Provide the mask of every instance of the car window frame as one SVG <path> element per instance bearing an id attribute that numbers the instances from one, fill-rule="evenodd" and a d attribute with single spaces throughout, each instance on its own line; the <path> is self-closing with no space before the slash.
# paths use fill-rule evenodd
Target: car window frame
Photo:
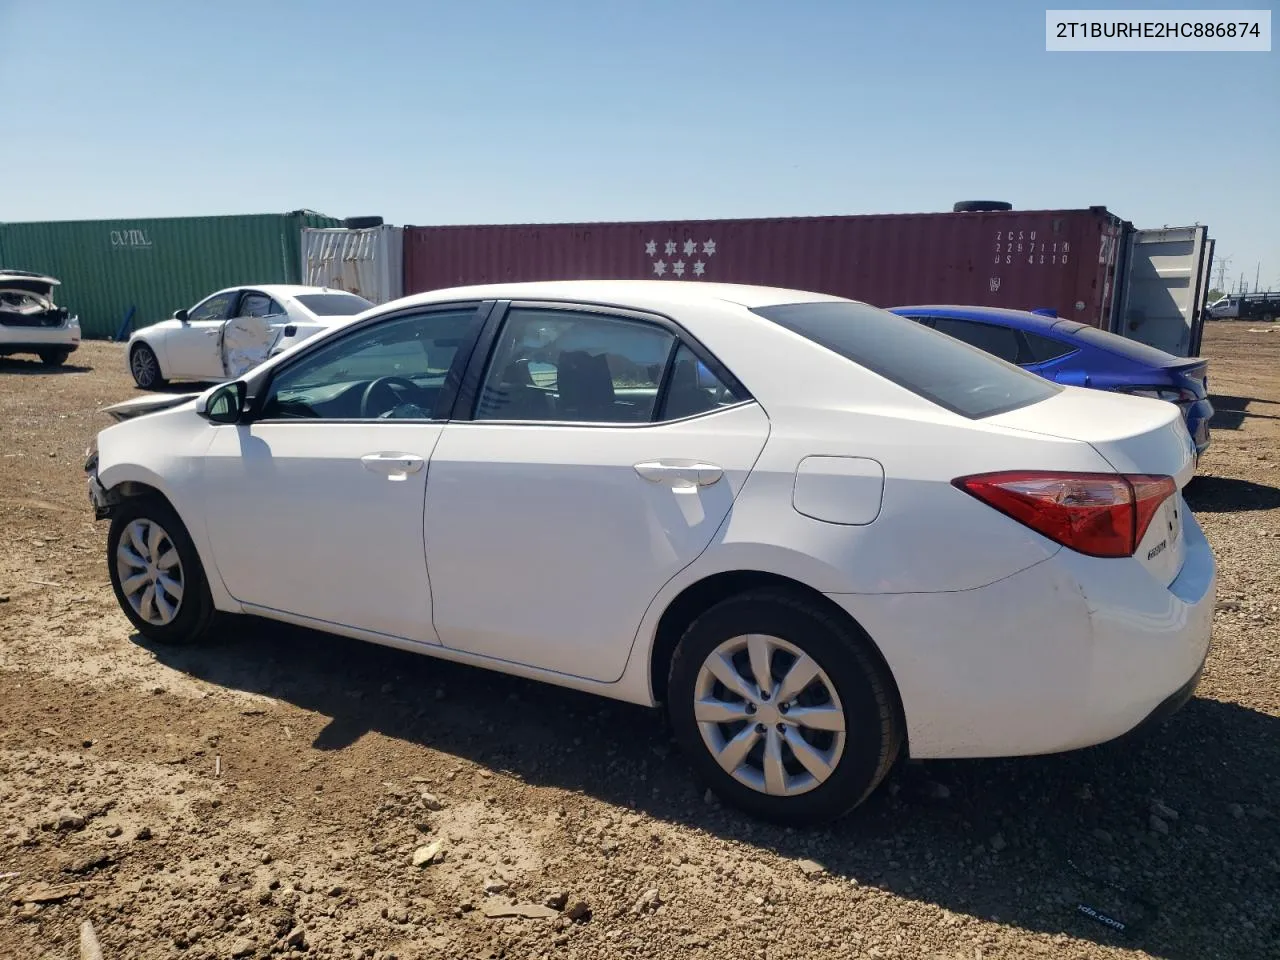
<path id="1" fill-rule="evenodd" d="M 758 402 L 746 387 L 709 349 L 673 318 L 656 312 L 588 301 L 539 299 L 497 301 L 486 322 L 479 341 L 473 351 L 455 400 L 452 421 L 480 425 L 568 428 L 647 429 L 709 416 L 747 404 Z M 613 320 L 628 320 L 657 327 L 674 336 L 666 358 L 649 420 L 640 422 L 606 421 L 483 419 L 476 416 L 485 378 L 512 310 L 540 310 L 583 313 Z M 665 406 L 666 397 L 674 370 L 674 360 L 681 344 L 686 345 L 709 370 L 740 398 L 737 403 L 677 419 L 655 419 Z"/>
<path id="2" fill-rule="evenodd" d="M 229 290 L 219 290 L 207 296 L 188 310 L 188 323 L 207 322 L 223 323 L 236 318 L 236 314 L 239 308 L 239 304 L 244 292 L 243 288 L 233 288 Z M 229 293 L 230 301 L 226 316 L 215 319 L 196 319 L 192 315 L 207 303 L 220 296 Z"/>
<path id="3" fill-rule="evenodd" d="M 468 370 L 494 301 L 480 301 L 470 298 L 465 300 L 438 302 L 401 307 L 389 312 L 367 317 L 332 336 L 312 337 L 302 343 L 286 362 L 255 370 L 241 380 L 246 383 L 245 414 L 241 419 L 241 423 L 300 424 L 375 423 L 382 422 L 402 424 L 448 422 L 457 408 L 458 391 L 463 374 Z M 373 327 L 414 317 L 438 313 L 452 313 L 464 308 L 472 308 L 471 330 L 458 347 L 445 378 L 440 398 L 440 414 L 427 418 L 398 417 L 393 420 L 380 421 L 361 418 L 275 418 L 263 416 L 263 408 L 277 379 L 321 350 L 359 335 Z"/>
<path id="4" fill-rule="evenodd" d="M 240 291 L 239 300 L 236 305 L 235 316 L 227 318 L 230 319 L 239 319 L 248 315 L 242 312 L 245 308 L 245 303 L 249 298 L 254 296 L 263 298 L 267 301 L 268 311 L 275 303 L 274 299 L 260 290 L 250 289 L 244 289 Z M 257 318 L 264 319 L 273 315 L 269 312 Z"/>

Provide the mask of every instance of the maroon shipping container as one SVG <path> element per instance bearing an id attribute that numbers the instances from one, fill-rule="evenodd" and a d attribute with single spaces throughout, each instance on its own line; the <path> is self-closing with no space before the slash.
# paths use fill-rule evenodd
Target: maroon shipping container
<path id="1" fill-rule="evenodd" d="M 1102 207 L 1075 210 L 978 212 L 655 222 L 405 227 L 405 294 L 475 283 L 563 279 L 683 279 L 758 284 L 830 293 L 884 306 L 929 303 L 988 305 L 1025 309 L 1054 308 L 1058 314 L 1109 330 L 1113 323 L 1118 253 L 1132 227 Z"/>

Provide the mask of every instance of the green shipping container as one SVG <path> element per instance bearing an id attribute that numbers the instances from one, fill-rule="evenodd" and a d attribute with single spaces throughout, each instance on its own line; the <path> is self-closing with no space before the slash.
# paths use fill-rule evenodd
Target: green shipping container
<path id="1" fill-rule="evenodd" d="M 169 318 L 176 309 L 189 307 L 217 289 L 243 284 L 300 283 L 300 248 L 302 227 L 340 227 L 341 221 L 306 210 L 289 213 L 206 217 L 0 223 L 0 267 L 45 273 L 63 281 L 55 294 L 57 302 L 79 316 L 84 337 L 115 338 L 130 308 L 134 308 L 132 330 Z"/>

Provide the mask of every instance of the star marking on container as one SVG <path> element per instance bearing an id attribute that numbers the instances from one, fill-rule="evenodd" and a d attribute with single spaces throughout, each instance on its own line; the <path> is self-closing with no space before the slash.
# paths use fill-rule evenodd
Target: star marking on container
<path id="1" fill-rule="evenodd" d="M 670 256 L 675 254 L 677 249 L 677 245 L 673 240 L 668 240 L 664 247 L 666 255 Z"/>
<path id="2" fill-rule="evenodd" d="M 705 263 L 698 259 L 693 266 L 693 272 L 695 276 L 700 277 L 704 275 L 705 271 Z"/>
<path id="3" fill-rule="evenodd" d="M 672 273 L 678 277 L 682 277 L 685 271 L 685 264 L 683 260 L 677 260 L 672 265 Z"/>
<path id="4" fill-rule="evenodd" d="M 660 259 L 655 261 L 653 265 L 654 274 L 658 276 L 664 275 L 666 271 L 666 263 Z"/>
<path id="5" fill-rule="evenodd" d="M 655 241 L 651 240 L 645 244 L 645 249 L 646 255 L 651 257 L 656 254 L 657 245 Z"/>
<path id="6" fill-rule="evenodd" d="M 683 251 L 686 256 L 691 256 L 697 251 L 698 243 L 690 239 L 683 244 Z"/>
<path id="7" fill-rule="evenodd" d="M 716 249 L 716 242 L 712 239 L 710 239 L 702 244 L 703 253 L 707 256 L 715 255 Z"/>

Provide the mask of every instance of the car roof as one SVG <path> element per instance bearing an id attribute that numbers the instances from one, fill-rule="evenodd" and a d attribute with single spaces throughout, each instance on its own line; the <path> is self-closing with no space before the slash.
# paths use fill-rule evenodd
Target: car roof
<path id="1" fill-rule="evenodd" d="M 570 280 L 565 281 L 515 282 L 448 288 L 410 296 L 397 303 L 407 306 L 461 299 L 507 299 L 588 302 L 605 305 L 657 310 L 684 305 L 734 304 L 749 308 L 799 302 L 840 301 L 844 298 L 806 291 L 760 286 L 692 281 L 644 280 Z"/>
<path id="2" fill-rule="evenodd" d="M 340 289 L 312 286 L 284 284 L 242 284 L 226 290 L 256 290 L 272 296 L 287 297 L 295 297 L 300 295 L 323 294 L 344 294 L 354 296 L 359 296 Z"/>
<path id="3" fill-rule="evenodd" d="M 1047 333 L 1060 324 L 1076 325 L 1076 321 L 1061 317 L 1047 316 L 1029 311 L 1006 308 L 968 305 L 916 305 L 912 306 L 897 306 L 889 308 L 893 313 L 935 317 L 943 316 L 969 320 L 995 322 L 1030 332 Z M 1057 331 L 1062 333 L 1069 332 L 1070 327 Z"/>

